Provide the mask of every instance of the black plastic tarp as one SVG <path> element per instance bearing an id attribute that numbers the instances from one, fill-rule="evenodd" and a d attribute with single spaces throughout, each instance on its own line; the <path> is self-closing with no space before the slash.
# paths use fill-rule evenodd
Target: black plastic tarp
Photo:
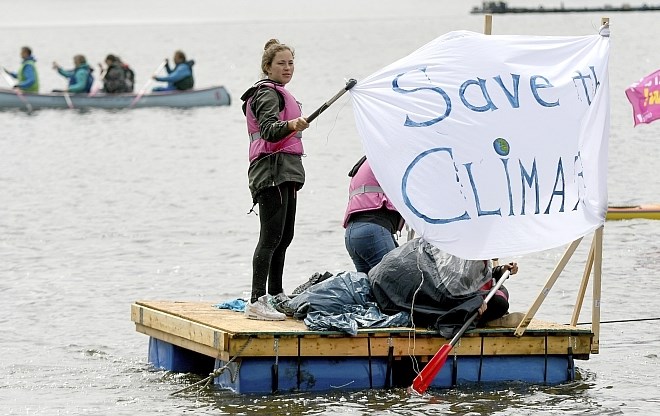
<path id="1" fill-rule="evenodd" d="M 412 312 L 412 320 L 416 327 L 428 327 L 439 331 L 443 336 L 450 338 L 483 303 L 482 291 L 478 290 L 490 276 L 486 275 L 473 279 L 465 279 L 466 274 L 459 269 L 478 266 L 478 262 L 462 260 L 443 253 L 428 243 L 417 238 L 409 241 L 386 255 L 369 273 L 369 278 L 373 295 L 382 312 L 388 314 L 392 314 L 402 311 Z"/>
<path id="2" fill-rule="evenodd" d="M 288 308 L 294 309 L 294 318 L 303 319 L 308 328 L 312 330 L 330 331 L 334 330 L 356 335 L 359 328 L 405 327 L 410 325 L 408 313 L 399 309 L 391 314 L 382 313 L 373 297 L 367 275 L 359 272 L 343 272 L 312 286 L 289 301 Z"/>

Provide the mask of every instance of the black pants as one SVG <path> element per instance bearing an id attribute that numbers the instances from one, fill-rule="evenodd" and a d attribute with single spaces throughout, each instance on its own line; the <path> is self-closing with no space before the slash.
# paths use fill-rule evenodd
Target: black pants
<path id="1" fill-rule="evenodd" d="M 501 296 L 495 295 L 490 300 L 487 304 L 487 309 L 479 319 L 477 326 L 483 326 L 487 322 L 492 320 L 497 319 L 503 316 L 507 313 L 509 308 L 509 304 L 508 300 Z M 499 290 L 505 293 L 508 299 L 509 294 L 507 289 L 502 285 Z"/>
<path id="2" fill-rule="evenodd" d="M 286 251 L 294 236 L 294 231 L 296 208 L 296 183 L 287 182 L 278 186 L 268 188 L 260 192 L 256 199 L 259 205 L 260 231 L 259 240 L 253 256 L 253 274 L 251 298 L 251 302 L 255 302 L 258 298 L 266 293 L 266 284 L 268 284 L 268 293 L 274 295 L 283 292 L 282 278 Z"/>

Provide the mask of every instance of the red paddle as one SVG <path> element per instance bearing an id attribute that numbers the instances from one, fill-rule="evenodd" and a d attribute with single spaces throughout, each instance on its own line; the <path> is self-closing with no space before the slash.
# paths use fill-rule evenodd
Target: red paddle
<path id="1" fill-rule="evenodd" d="M 431 383 L 446 361 L 450 352 L 463 334 L 478 315 L 478 310 L 470 317 L 448 344 L 443 345 L 427 364 L 419 373 L 413 381 L 413 384 L 409 387 L 409 391 L 413 390 L 422 395 L 428 388 Z M 510 276 L 510 271 L 506 270 L 502 275 L 494 287 L 490 291 L 485 299 L 486 304 L 491 299 L 504 282 Z"/>

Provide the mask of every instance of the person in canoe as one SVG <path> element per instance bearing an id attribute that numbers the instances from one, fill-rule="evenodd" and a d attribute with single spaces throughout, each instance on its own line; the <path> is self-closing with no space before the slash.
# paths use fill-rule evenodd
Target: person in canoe
<path id="1" fill-rule="evenodd" d="M 404 222 L 401 216 L 384 193 L 364 155 L 355 165 L 347 175 L 351 178 L 349 186 L 349 201 L 345 212 L 343 225 L 345 229 L 345 246 L 358 272 L 368 273 L 382 259 L 385 254 L 399 246 L 393 236 L 403 228 Z"/>
<path id="2" fill-rule="evenodd" d="M 69 84 L 66 90 L 67 92 L 76 93 L 89 93 L 94 81 L 92 74 L 93 70 L 88 64 L 84 55 L 78 54 L 73 57 L 74 68 L 70 70 L 63 69 L 57 62 L 53 62 L 53 69 L 57 70 L 60 75 L 68 79 Z M 53 92 L 62 92 L 62 90 L 53 90 Z"/>
<path id="3" fill-rule="evenodd" d="M 105 58 L 106 68 L 103 68 L 101 64 L 99 64 L 102 74 L 103 87 L 102 91 L 109 94 L 116 93 L 124 93 L 133 91 L 134 81 L 134 74 L 132 70 L 129 66 L 122 62 L 118 56 L 110 54 Z"/>
<path id="4" fill-rule="evenodd" d="M 167 82 L 167 86 L 163 87 L 157 87 L 153 88 L 153 91 L 163 91 L 186 90 L 192 89 L 194 85 L 194 79 L 192 70 L 192 66 L 195 64 L 194 60 L 187 60 L 185 54 L 180 50 L 176 50 L 173 58 L 175 66 L 172 69 L 167 58 L 165 68 L 168 75 L 162 76 L 152 75 L 153 79 L 160 82 Z"/>
<path id="5" fill-rule="evenodd" d="M 302 132 L 310 126 L 302 115 L 300 104 L 285 87 L 291 80 L 294 73 L 294 49 L 272 38 L 265 44 L 261 66 L 264 78 L 256 83 L 240 97 L 244 102 L 242 108 L 246 117 L 249 140 L 249 166 L 248 171 L 249 187 L 254 205 L 259 204 L 260 235 L 253 257 L 253 268 L 251 297 L 245 308 L 245 314 L 248 319 L 265 320 L 285 320 L 285 314 L 276 310 L 274 306 L 288 299 L 284 293 L 282 279 L 286 251 L 293 239 L 297 202 L 297 193 L 305 183 L 305 173 L 302 162 L 303 147 Z"/>
<path id="6" fill-rule="evenodd" d="M 2 69 L 10 76 L 19 82 L 13 87 L 21 90 L 21 91 L 37 93 L 39 89 L 39 85 L 38 76 L 35 64 L 36 61 L 32 54 L 31 48 L 24 45 L 21 49 L 20 54 L 22 61 L 21 65 L 16 72 L 11 72 L 4 68 Z"/>

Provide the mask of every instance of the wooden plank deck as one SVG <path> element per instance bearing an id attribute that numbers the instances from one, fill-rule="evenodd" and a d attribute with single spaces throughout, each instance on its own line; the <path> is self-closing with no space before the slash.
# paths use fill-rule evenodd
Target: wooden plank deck
<path id="1" fill-rule="evenodd" d="M 221 310 L 206 302 L 156 301 L 137 301 L 131 307 L 131 318 L 139 332 L 183 348 L 225 361 L 235 356 L 248 357 L 275 357 L 275 344 L 279 357 L 386 357 L 392 345 L 394 358 L 413 356 L 421 357 L 422 361 L 433 356 L 440 346 L 448 342 L 436 332 L 424 329 L 400 328 L 377 328 L 361 329 L 356 337 L 339 332 L 310 331 L 303 322 L 289 317 L 284 321 L 259 321 L 246 319 L 242 313 L 228 310 Z M 591 329 L 533 319 L 522 337 L 514 336 L 514 328 L 482 328 L 467 332 L 452 352 L 458 356 L 570 355 L 577 359 L 588 359 L 593 335 Z"/>

